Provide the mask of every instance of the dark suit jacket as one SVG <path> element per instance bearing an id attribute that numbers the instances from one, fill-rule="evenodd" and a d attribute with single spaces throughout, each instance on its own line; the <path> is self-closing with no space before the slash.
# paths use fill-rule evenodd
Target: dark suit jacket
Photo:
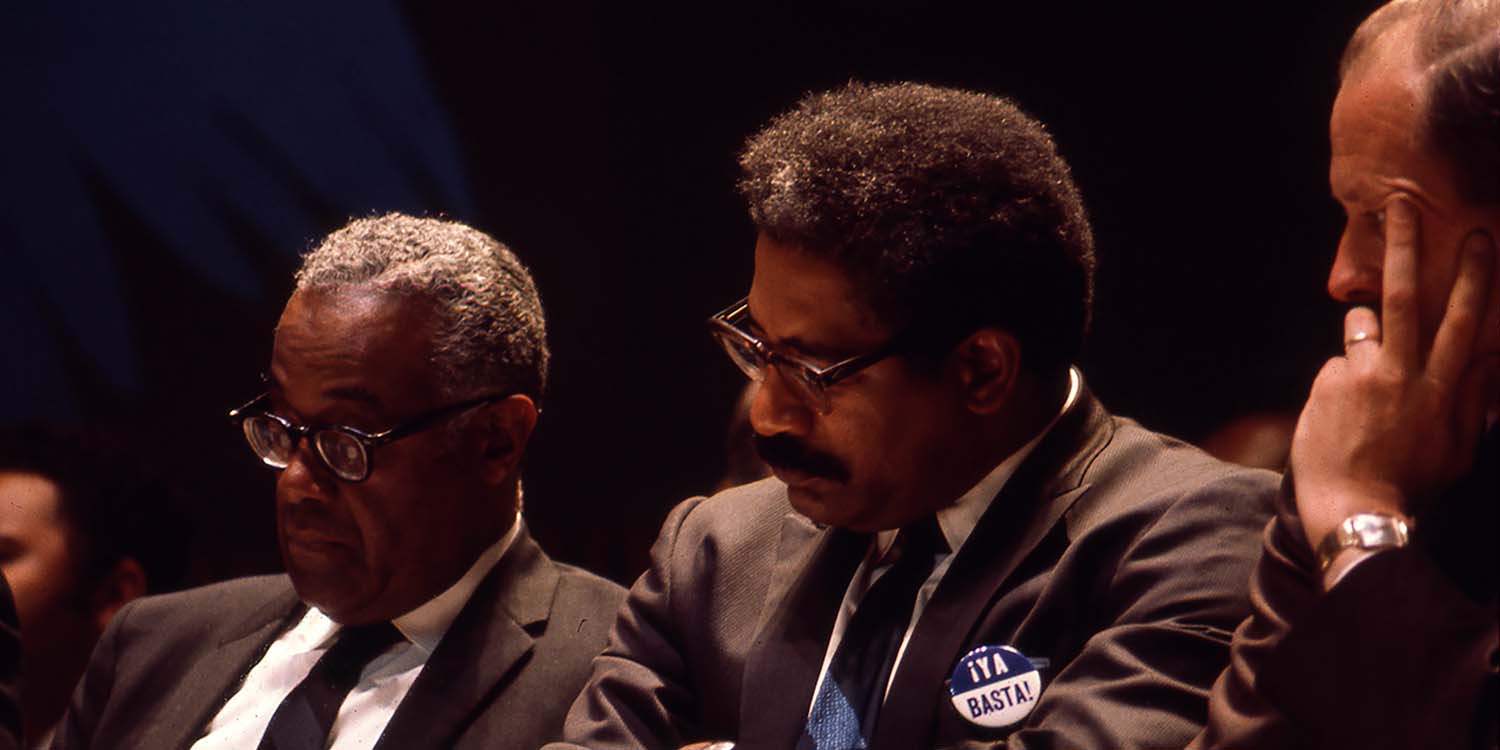
<path id="1" fill-rule="evenodd" d="M 1497 599 L 1500 558 L 1494 535 L 1500 528 L 1500 433 L 1492 431 L 1471 472 L 1418 519 L 1412 547 L 1378 553 L 1359 563 L 1325 595 L 1316 563 L 1296 515 L 1290 480 L 1279 498 L 1277 519 L 1266 530 L 1263 555 L 1252 579 L 1253 614 L 1235 632 L 1230 666 L 1214 685 L 1209 724 L 1193 748 L 1260 750 L 1308 748 L 1496 748 L 1500 718 L 1500 617 Z"/>
<path id="2" fill-rule="evenodd" d="M 0 750 L 14 750 L 21 746 L 22 732 L 20 710 L 20 677 L 21 645 L 17 615 L 9 585 L 4 577 L 0 575 Z"/>
<path id="3" fill-rule="evenodd" d="M 565 709 L 587 676 L 589 660 L 599 651 L 625 592 L 619 586 L 574 568 L 552 562 L 523 530 L 453 623 L 391 719 L 377 746 L 378 750 L 471 748 L 533 750 L 558 734 Z M 53 750 L 161 750 L 189 748 L 274 639 L 306 611 L 287 577 L 271 576 L 238 580 L 180 593 L 142 599 L 123 607 L 102 638 L 54 742 Z"/>
<path id="4" fill-rule="evenodd" d="M 1226 662 L 1231 629 L 1248 613 L 1245 588 L 1275 487 L 1275 475 L 1225 465 L 1182 443 L 1110 415 L 1086 391 L 1000 491 L 953 562 L 918 623 L 890 688 L 876 731 L 875 750 L 909 750 L 1005 736 L 972 728 L 951 705 L 944 683 L 960 656 L 979 644 L 1009 644 L 1029 656 L 1050 658 L 1040 700 L 1022 728 L 1008 736 L 1009 747 L 1125 748 L 1183 746 L 1204 722 L 1208 687 Z M 790 509 L 783 484 L 772 479 L 687 501 L 671 512 L 653 549 L 653 565 L 635 584 L 586 688 L 568 714 L 563 747 L 670 748 L 698 739 L 734 739 L 740 748 L 792 748 L 802 730 L 838 605 L 864 548 L 859 537 L 836 529 L 816 527 Z"/>

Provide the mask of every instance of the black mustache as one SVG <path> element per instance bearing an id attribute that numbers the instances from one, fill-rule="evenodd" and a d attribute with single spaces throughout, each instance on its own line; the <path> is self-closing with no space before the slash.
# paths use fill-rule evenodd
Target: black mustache
<path id="1" fill-rule="evenodd" d="M 789 469 L 808 474 L 843 482 L 849 478 L 849 472 L 838 459 L 828 454 L 812 450 L 795 438 L 781 434 L 768 437 L 755 434 L 753 441 L 756 452 L 767 463 L 774 467 Z"/>

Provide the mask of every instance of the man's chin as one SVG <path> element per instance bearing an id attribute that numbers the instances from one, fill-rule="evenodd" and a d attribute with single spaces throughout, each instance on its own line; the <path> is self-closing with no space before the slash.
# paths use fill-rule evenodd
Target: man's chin
<path id="1" fill-rule="evenodd" d="M 361 570 L 348 559 L 350 549 L 333 546 L 288 544 L 283 549 L 283 562 L 294 587 L 303 601 L 333 616 L 346 607 L 351 596 L 359 586 Z"/>
<path id="2" fill-rule="evenodd" d="M 288 573 L 298 596 L 304 603 L 317 608 L 337 622 L 347 624 L 353 614 L 358 608 L 353 582 L 346 578 L 341 581 L 325 571 L 307 571 L 288 566 Z"/>
<path id="3" fill-rule="evenodd" d="M 843 487 L 832 481 L 819 479 L 787 486 L 788 500 L 794 510 L 818 525 L 842 527 L 848 526 L 849 520 L 847 499 L 841 491 Z"/>

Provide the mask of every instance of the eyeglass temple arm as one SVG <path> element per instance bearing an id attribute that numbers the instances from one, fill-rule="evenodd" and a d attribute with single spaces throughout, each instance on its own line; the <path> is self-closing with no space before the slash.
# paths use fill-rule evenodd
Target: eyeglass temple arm
<path id="1" fill-rule="evenodd" d="M 269 396 L 269 392 L 264 392 L 249 401 L 241 405 L 230 410 L 227 416 L 230 421 L 237 422 L 243 419 L 252 408 L 264 400 Z"/>
<path id="2" fill-rule="evenodd" d="M 361 435 L 367 441 L 378 441 L 373 444 L 386 443 L 423 430 L 449 417 L 488 402 L 497 401 L 515 395 L 514 394 L 491 394 L 460 402 L 420 417 L 409 423 L 392 428 L 379 433 Z"/>

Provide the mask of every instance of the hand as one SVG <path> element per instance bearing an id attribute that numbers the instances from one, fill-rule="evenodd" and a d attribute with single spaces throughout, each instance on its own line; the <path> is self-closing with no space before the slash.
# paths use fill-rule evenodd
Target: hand
<path id="1" fill-rule="evenodd" d="M 1419 322 L 1418 247 L 1418 216 L 1411 204 L 1399 196 L 1388 207 L 1380 318 L 1366 307 L 1351 309 L 1345 320 L 1346 356 L 1330 359 L 1318 374 L 1293 436 L 1290 459 L 1297 506 L 1309 544 L 1315 547 L 1341 520 L 1357 512 L 1382 512 L 1411 517 L 1422 500 L 1443 489 L 1469 468 L 1495 388 L 1498 357 L 1472 361 L 1489 295 L 1496 294 L 1496 249 L 1488 236 L 1478 231 L 1465 240 L 1445 313 L 1429 351 L 1424 354 Z"/>

